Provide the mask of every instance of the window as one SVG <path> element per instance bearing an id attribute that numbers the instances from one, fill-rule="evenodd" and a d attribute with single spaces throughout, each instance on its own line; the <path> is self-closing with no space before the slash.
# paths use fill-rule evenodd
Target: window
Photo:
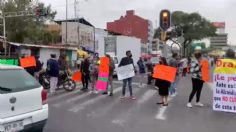
<path id="1" fill-rule="evenodd" d="M 24 70 L 14 70 L 10 69 L 12 70 L 0 70 L 0 87 L 4 89 L 4 88 L 9 90 L 1 90 L 0 88 L 0 93 L 13 92 L 17 92 L 29 90 L 40 87 L 40 84 L 29 74 Z"/>

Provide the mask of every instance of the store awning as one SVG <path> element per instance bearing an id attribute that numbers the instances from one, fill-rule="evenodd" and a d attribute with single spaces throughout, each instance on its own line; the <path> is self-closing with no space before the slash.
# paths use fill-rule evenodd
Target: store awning
<path id="1" fill-rule="evenodd" d="M 88 53 L 85 51 L 79 49 L 78 51 L 77 49 L 77 54 L 79 57 L 88 56 Z"/>

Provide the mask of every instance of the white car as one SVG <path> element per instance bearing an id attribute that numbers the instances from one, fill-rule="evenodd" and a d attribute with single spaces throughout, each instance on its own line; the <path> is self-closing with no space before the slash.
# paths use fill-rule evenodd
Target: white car
<path id="1" fill-rule="evenodd" d="M 47 93 L 39 83 L 21 67 L 15 66 L 4 65 L 0 64 L 0 132 L 14 132 L 23 131 L 21 132 L 32 131 L 36 132 L 39 131 L 43 131 L 44 126 L 48 118 L 48 110 L 47 97 Z"/>

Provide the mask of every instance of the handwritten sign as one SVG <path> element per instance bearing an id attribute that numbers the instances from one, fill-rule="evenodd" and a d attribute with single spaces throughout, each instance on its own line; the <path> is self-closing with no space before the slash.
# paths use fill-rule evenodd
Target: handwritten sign
<path id="1" fill-rule="evenodd" d="M 213 110 L 217 111 L 230 112 L 236 113 L 236 60 L 226 59 L 222 59 L 217 62 L 216 67 L 214 71 L 213 86 Z"/>
<path id="2" fill-rule="evenodd" d="M 129 65 L 128 65 L 120 67 L 117 68 L 117 72 L 118 80 L 122 80 L 136 76 L 135 75 L 134 68 L 132 64 L 131 64 Z"/>
<path id="3" fill-rule="evenodd" d="M 35 57 L 31 56 L 23 58 L 20 59 L 20 63 L 21 67 L 25 68 L 30 67 L 36 66 L 36 62 Z"/>
<path id="4" fill-rule="evenodd" d="M 159 79 L 165 80 L 170 82 L 174 82 L 175 80 L 177 69 L 173 67 L 162 65 L 156 65 L 154 68 L 154 70 L 153 77 Z"/>

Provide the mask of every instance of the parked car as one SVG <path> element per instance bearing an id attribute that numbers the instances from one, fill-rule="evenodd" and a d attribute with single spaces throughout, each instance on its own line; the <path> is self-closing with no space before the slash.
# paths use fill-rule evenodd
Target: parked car
<path id="1" fill-rule="evenodd" d="M 43 131 L 44 126 L 48 118 L 47 92 L 43 88 L 37 81 L 22 68 L 17 66 L 12 66 L 0 64 L 0 121 L 0 132 L 16 132 L 20 131 L 25 132 L 30 131 L 39 132 Z"/>

